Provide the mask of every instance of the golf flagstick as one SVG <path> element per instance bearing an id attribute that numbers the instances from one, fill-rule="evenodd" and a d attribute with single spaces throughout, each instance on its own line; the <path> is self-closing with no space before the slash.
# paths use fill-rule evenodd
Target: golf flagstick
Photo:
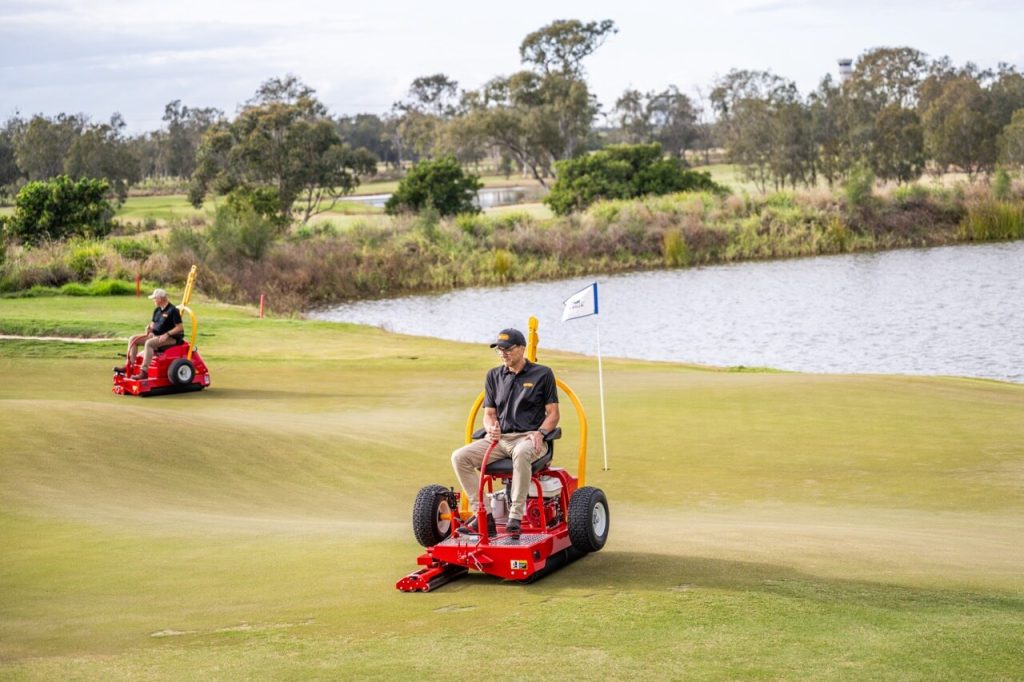
<path id="1" fill-rule="evenodd" d="M 606 425 L 604 395 L 603 382 L 603 371 L 601 347 L 600 334 L 600 325 L 599 320 L 596 320 L 597 352 L 599 376 L 599 390 L 601 414 L 602 434 L 604 461 L 604 470 L 609 471 L 608 460 L 608 455 L 606 433 Z"/>
<path id="2" fill-rule="evenodd" d="M 592 315 L 597 316 L 599 311 L 598 296 L 598 287 L 596 281 L 564 301 L 563 306 L 562 322 Z M 599 387 L 602 429 L 602 438 L 604 450 L 604 471 L 608 470 L 608 461 L 603 381 L 603 367 L 600 340 L 600 333 L 599 322 L 596 322 L 599 381 Z"/>

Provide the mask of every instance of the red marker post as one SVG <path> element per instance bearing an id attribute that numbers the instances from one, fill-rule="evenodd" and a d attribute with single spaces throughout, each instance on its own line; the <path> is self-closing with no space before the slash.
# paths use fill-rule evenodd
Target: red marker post
<path id="1" fill-rule="evenodd" d="M 141 296 L 141 273 L 137 273 L 136 280 L 136 296 L 137 298 Z"/>
<path id="2" fill-rule="evenodd" d="M 265 294 L 260 293 L 259 314 L 259 319 L 263 319 L 264 317 L 265 298 Z"/>

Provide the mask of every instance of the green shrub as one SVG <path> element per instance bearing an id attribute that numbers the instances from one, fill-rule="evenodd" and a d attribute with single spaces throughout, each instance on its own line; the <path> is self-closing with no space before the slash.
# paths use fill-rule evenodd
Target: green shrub
<path id="1" fill-rule="evenodd" d="M 429 207 L 437 211 L 440 216 L 480 213 L 480 209 L 474 203 L 478 190 L 483 186 L 477 175 L 467 173 L 453 156 L 446 156 L 438 159 L 422 161 L 416 164 L 400 182 L 396 191 L 388 200 L 385 206 L 385 211 L 392 215 L 404 212 L 418 213 Z"/>
<path id="2" fill-rule="evenodd" d="M 515 257 L 512 253 L 505 249 L 495 249 L 493 257 L 493 271 L 502 279 L 507 278 L 512 269 L 515 262 Z"/>
<path id="3" fill-rule="evenodd" d="M 68 259 L 68 265 L 76 274 L 79 280 L 86 281 L 92 278 L 97 272 L 100 263 L 104 255 L 103 248 L 96 244 L 85 244 L 87 245 L 76 246 Z"/>
<path id="4" fill-rule="evenodd" d="M 88 287 L 80 283 L 72 282 L 64 285 L 59 290 L 60 294 L 68 296 L 86 296 L 90 295 L 90 291 Z"/>
<path id="5" fill-rule="evenodd" d="M 612 145 L 595 152 L 573 159 L 561 161 L 556 164 L 557 178 L 544 201 L 557 216 L 582 211 L 599 199 L 627 199 L 650 195 L 658 195 L 697 190 L 707 190 L 724 193 L 725 189 L 712 182 L 710 174 L 689 170 L 678 158 L 663 158 L 661 144 L 655 143 L 643 145 Z"/>
<path id="6" fill-rule="evenodd" d="M 893 200 L 898 204 L 902 206 L 927 203 L 932 194 L 928 187 L 915 183 L 900 186 L 893 190 L 892 195 Z"/>
<path id="7" fill-rule="evenodd" d="M 999 201 L 1006 201 L 1011 198 L 1012 190 L 1012 182 L 1009 174 L 1005 169 L 1001 168 L 996 171 L 993 179 L 992 188 L 992 194 L 993 198 Z"/>
<path id="8" fill-rule="evenodd" d="M 135 294 L 135 284 L 126 281 L 114 279 L 101 279 L 92 283 L 90 286 L 91 295 L 98 296 L 127 296 Z"/>
<path id="9" fill-rule="evenodd" d="M 61 240 L 72 236 L 101 237 L 111 233 L 114 210 L 106 197 L 110 187 L 106 180 L 85 178 L 74 181 L 64 174 L 50 180 L 29 182 L 19 192 L 15 200 L 15 212 L 6 222 L 5 232 L 25 243 L 36 244 L 48 240 Z"/>
<path id="10" fill-rule="evenodd" d="M 107 242 L 123 259 L 134 261 L 144 261 L 155 251 L 154 247 L 151 243 L 138 239 L 112 239 Z"/>
<path id="11" fill-rule="evenodd" d="M 242 201 L 231 202 L 217 208 L 213 223 L 207 231 L 206 236 L 212 255 L 221 261 L 234 262 L 243 259 L 256 262 L 261 259 L 273 243 L 278 233 L 278 226 L 274 217 L 263 215 L 252 206 Z"/>
<path id="12" fill-rule="evenodd" d="M 682 267 L 690 264 L 691 257 L 691 253 L 687 243 L 681 232 L 677 229 L 665 231 L 663 238 L 663 248 L 662 250 L 664 262 L 667 267 Z"/>
<path id="13" fill-rule="evenodd" d="M 845 185 L 844 190 L 849 208 L 861 208 L 870 204 L 873 197 L 873 188 L 875 180 L 875 176 L 870 169 L 864 166 L 853 168 Z"/>

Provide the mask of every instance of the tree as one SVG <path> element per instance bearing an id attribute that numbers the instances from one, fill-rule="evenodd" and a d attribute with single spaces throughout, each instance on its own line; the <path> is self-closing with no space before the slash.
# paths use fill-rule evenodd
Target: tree
<path id="1" fill-rule="evenodd" d="M 474 203 L 478 191 L 482 186 L 478 176 L 466 172 L 453 156 L 447 156 L 432 160 L 418 162 L 401 181 L 397 190 L 388 200 L 385 207 L 387 213 L 394 214 L 406 211 L 417 212 L 429 208 L 436 210 L 442 217 L 464 213 L 477 213 L 481 210 Z"/>
<path id="2" fill-rule="evenodd" d="M 826 76 L 821 82 L 817 90 L 809 96 L 809 111 L 811 135 L 815 159 L 815 175 L 823 176 L 831 189 L 837 181 L 845 177 L 849 169 L 847 162 L 849 155 L 849 131 L 845 114 L 845 99 L 840 86 L 834 82 L 830 76 Z"/>
<path id="3" fill-rule="evenodd" d="M 413 152 L 416 158 L 431 157 L 439 153 L 452 151 L 442 149 L 444 123 L 456 114 L 458 82 L 450 79 L 445 74 L 439 73 L 429 76 L 418 77 L 411 84 L 407 99 L 392 105 L 397 119 L 398 133 L 404 146 Z"/>
<path id="4" fill-rule="evenodd" d="M 1014 112 L 1010 124 L 1005 126 L 999 138 L 999 145 L 1000 161 L 1009 166 L 1024 170 L 1024 107 Z"/>
<path id="5" fill-rule="evenodd" d="M 50 180 L 29 182 L 19 192 L 15 200 L 15 211 L 6 223 L 5 232 L 26 243 L 35 244 L 48 240 L 58 240 L 73 236 L 98 237 L 108 234 L 112 226 L 113 209 L 105 197 L 109 190 L 107 180 L 86 178 L 74 181 L 64 174 Z"/>
<path id="6" fill-rule="evenodd" d="M 558 20 L 527 35 L 519 47 L 521 61 L 525 64 L 532 64 L 543 74 L 555 73 L 569 79 L 582 79 L 583 75 L 582 60 L 597 50 L 609 36 L 619 31 L 612 20 L 584 23 L 577 20 Z"/>
<path id="7" fill-rule="evenodd" d="M 924 138 L 920 119 L 915 111 L 904 108 L 899 103 L 893 103 L 881 110 L 876 117 L 874 143 L 869 158 L 871 169 L 878 178 L 884 180 L 894 180 L 900 183 L 910 182 L 920 177 L 924 169 L 925 159 Z"/>
<path id="8" fill-rule="evenodd" d="M 393 125 L 376 115 L 363 113 L 347 117 L 341 117 L 336 120 L 340 138 L 353 149 L 365 148 L 372 153 L 382 162 L 393 165 L 397 165 L 399 160 L 397 150 L 395 146 Z"/>
<path id="9" fill-rule="evenodd" d="M 645 94 L 635 90 L 626 90 L 616 103 L 615 110 L 624 142 L 633 144 L 659 142 L 667 153 L 681 156 L 696 140 L 698 136 L 696 108 L 688 96 L 679 92 L 675 85 L 671 85 L 660 93 L 650 92 Z"/>
<path id="10" fill-rule="evenodd" d="M 127 197 L 128 187 L 140 180 L 139 161 L 134 155 L 123 133 L 125 124 L 120 115 L 115 113 L 108 124 L 89 124 L 84 127 L 80 135 L 75 139 L 67 153 L 64 164 L 64 171 L 73 178 L 105 178 L 122 204 Z"/>
<path id="11" fill-rule="evenodd" d="M 8 120 L 0 131 L 0 197 L 9 196 L 9 193 L 13 193 L 12 189 L 22 175 L 21 171 L 17 164 L 15 136 L 17 136 L 20 119 L 13 118 Z"/>
<path id="12" fill-rule="evenodd" d="M 163 119 L 167 126 L 166 136 L 161 140 L 164 151 L 164 167 L 166 174 L 175 177 L 186 178 L 191 176 L 195 169 L 198 150 L 205 132 L 217 122 L 223 120 L 223 112 L 215 108 L 191 108 L 182 104 L 179 99 L 166 104 Z"/>
<path id="13" fill-rule="evenodd" d="M 197 167 L 192 177 L 189 196 L 197 207 L 209 190 L 225 194 L 237 188 L 273 188 L 279 201 L 278 214 L 281 224 L 290 224 L 296 202 L 300 204 L 303 224 L 315 215 L 331 209 L 341 198 L 354 190 L 361 178 L 375 173 L 377 159 L 366 149 L 353 150 L 342 142 L 335 125 L 327 116 L 325 106 L 316 99 L 314 91 L 293 76 L 266 81 L 232 122 L 214 125 L 205 134 L 199 151 Z"/>
<path id="14" fill-rule="evenodd" d="M 919 86 L 924 78 L 927 68 L 927 58 L 925 54 L 913 48 L 907 47 L 881 47 L 869 50 L 858 58 L 851 77 L 846 86 L 853 96 L 870 101 L 875 112 L 893 104 L 909 109 L 916 105 Z"/>
<path id="15" fill-rule="evenodd" d="M 28 123 L 16 144 L 16 157 L 18 166 L 29 180 L 44 180 L 64 173 L 66 157 L 72 146 L 83 130 L 87 122 L 85 116 L 60 114 L 52 120 L 40 115 L 34 116 Z"/>
<path id="16" fill-rule="evenodd" d="M 930 101 L 922 116 L 925 145 L 929 156 L 936 163 L 938 168 L 944 170 L 950 166 L 958 167 L 972 177 L 978 172 L 991 172 L 995 165 L 997 154 L 997 137 L 1001 128 L 993 119 L 992 99 L 975 78 L 965 74 L 945 81 L 939 94 Z"/>
<path id="17" fill-rule="evenodd" d="M 712 104 L 718 114 L 730 159 L 742 166 L 746 177 L 764 191 L 770 183 L 778 187 L 787 183 L 807 182 L 813 175 L 814 149 L 810 120 L 806 108 L 801 104 L 795 84 L 768 72 L 741 71 L 733 70 L 717 82 L 710 96 Z"/>
<path id="18" fill-rule="evenodd" d="M 712 182 L 709 174 L 688 170 L 679 158 L 663 158 L 662 147 L 657 143 L 642 145 L 612 145 L 590 154 L 559 162 L 557 179 L 544 200 L 556 214 L 563 215 L 582 210 L 599 199 L 628 199 L 652 194 L 658 195 L 676 192 L 697 190 L 724 191 Z"/>

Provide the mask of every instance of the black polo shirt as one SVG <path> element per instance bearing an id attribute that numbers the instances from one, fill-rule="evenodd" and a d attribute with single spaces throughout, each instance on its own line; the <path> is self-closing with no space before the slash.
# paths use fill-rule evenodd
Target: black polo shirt
<path id="1" fill-rule="evenodd" d="M 167 306 L 162 309 L 158 307 L 154 309 L 152 320 L 153 325 L 152 334 L 158 336 L 167 333 L 177 325 L 182 323 L 182 318 L 180 313 L 174 305 L 168 302 Z M 183 338 L 183 334 L 179 334 L 174 337 L 179 339 Z"/>
<path id="2" fill-rule="evenodd" d="M 484 406 L 496 409 L 502 433 L 518 433 L 538 430 L 546 416 L 545 405 L 559 402 L 554 375 L 551 368 L 528 361 L 517 375 L 502 365 L 494 368 L 486 375 Z"/>

